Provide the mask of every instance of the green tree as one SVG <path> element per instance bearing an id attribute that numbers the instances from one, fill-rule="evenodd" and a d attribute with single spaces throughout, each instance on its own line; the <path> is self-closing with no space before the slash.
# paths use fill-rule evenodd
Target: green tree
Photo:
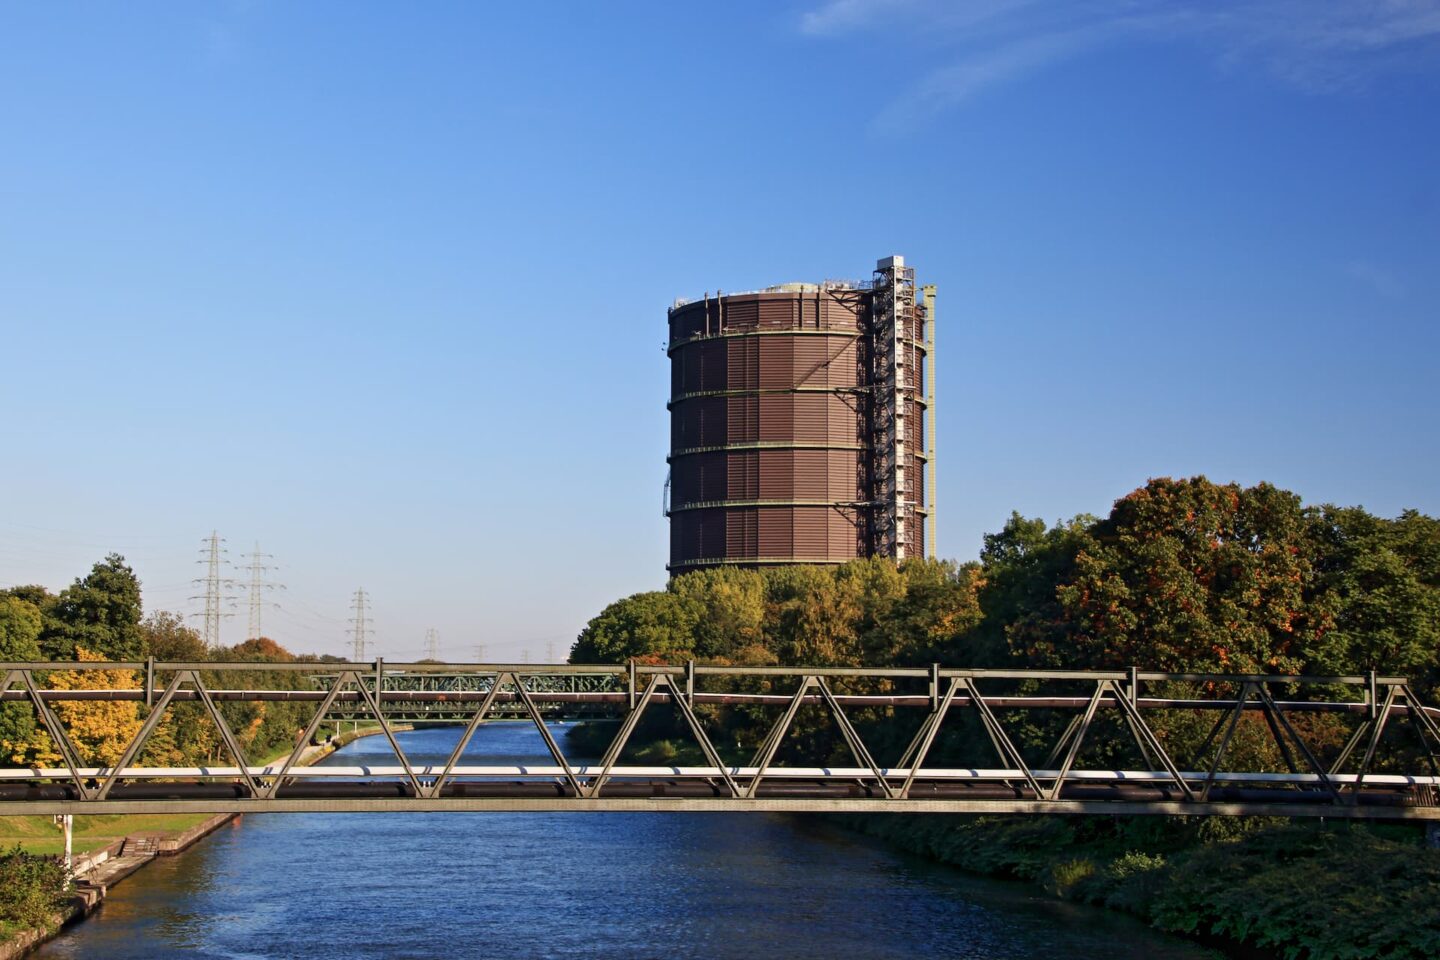
<path id="1" fill-rule="evenodd" d="M 1214 484 L 1201 476 L 1184 480 L 1156 479 L 1117 502 L 1109 517 L 1094 526 L 1076 554 L 1074 573 L 1056 589 L 1068 630 L 1065 642 L 1048 651 L 1048 662 L 1081 668 L 1141 664 L 1154 669 L 1229 672 L 1289 672 L 1301 668 L 1330 624 L 1324 609 L 1309 600 L 1314 573 L 1310 560 L 1305 519 L 1298 496 L 1263 483 L 1250 488 Z"/>
<path id="2" fill-rule="evenodd" d="M 31 584 L 13 587 L 0 592 L 0 596 L 7 596 L 26 601 L 32 604 L 43 613 L 47 612 L 53 604 L 56 598 L 45 587 Z"/>
<path id="3" fill-rule="evenodd" d="M 911 665 L 942 661 L 976 662 L 964 645 L 982 619 L 977 593 L 983 581 L 978 563 L 958 565 L 951 561 L 916 558 L 905 561 L 899 568 L 899 595 L 888 599 L 879 591 L 868 591 L 862 598 L 861 646 L 864 665 Z"/>
<path id="4" fill-rule="evenodd" d="M 40 659 L 39 637 L 43 626 L 41 611 L 32 603 L 12 595 L 0 595 L 0 661 L 34 661 Z M 20 702 L 0 703 L 0 758 L 12 760 L 24 755 L 34 740 L 35 730 L 35 714 L 31 704 Z"/>
<path id="5" fill-rule="evenodd" d="M 1334 624 L 1314 658 L 1316 672 L 1352 673 L 1370 670 L 1406 674 L 1433 688 L 1438 680 L 1437 655 L 1440 651 L 1440 521 L 1411 510 L 1394 520 L 1376 517 L 1361 509 L 1325 506 L 1311 512 L 1311 532 L 1316 557 L 1318 602 L 1331 614 Z"/>
<path id="6" fill-rule="evenodd" d="M 636 594 L 610 604 L 583 629 L 572 648 L 570 661 L 576 663 L 619 663 L 632 658 L 673 662 L 687 658 L 692 654 L 698 615 L 696 606 L 673 592 L 653 591 Z"/>
<path id="7" fill-rule="evenodd" d="M 167 718 L 158 725 L 148 740 L 140 758 L 144 764 L 157 766 L 199 764 L 215 759 L 218 755 L 219 733 L 202 704 L 194 702 L 171 702 Z M 140 627 L 145 655 L 163 662 L 192 662 L 211 660 L 211 653 L 198 633 L 186 624 L 182 616 L 173 612 L 157 611 L 146 617 Z M 169 678 L 163 675 L 157 679 L 163 685 Z"/>
<path id="8" fill-rule="evenodd" d="M 143 654 L 158 660 L 174 662 L 201 661 L 209 659 L 209 653 L 202 638 L 198 632 L 186 624 L 184 618 L 175 612 L 157 611 L 150 614 L 140 625 Z"/>
<path id="9" fill-rule="evenodd" d="M 973 630 L 959 637 L 959 643 L 949 659 L 971 665 L 994 666 L 1013 658 L 1032 665 L 1052 665 L 1065 656 L 1072 627 L 1056 593 L 1059 586 L 1074 575 L 1076 559 L 1083 548 L 1091 545 L 1090 530 L 1098 521 L 1087 514 L 1049 528 L 1043 520 L 1013 513 L 999 533 L 985 535 L 977 587 L 981 618 Z"/>
<path id="10" fill-rule="evenodd" d="M 760 572 L 727 567 L 692 572 L 673 578 L 666 589 L 679 600 L 687 618 L 694 617 L 692 651 L 694 658 L 712 662 L 732 662 L 750 659 L 763 643 L 765 631 L 765 581 Z"/>
<path id="11" fill-rule="evenodd" d="M 78 579 L 58 596 L 48 614 L 46 627 L 40 639 L 41 652 L 50 660 L 74 660 L 76 648 L 81 647 L 108 660 L 135 660 L 144 656 L 144 643 L 140 626 L 142 614 L 140 584 L 133 571 L 119 554 L 111 554 L 95 565 L 86 577 Z"/>

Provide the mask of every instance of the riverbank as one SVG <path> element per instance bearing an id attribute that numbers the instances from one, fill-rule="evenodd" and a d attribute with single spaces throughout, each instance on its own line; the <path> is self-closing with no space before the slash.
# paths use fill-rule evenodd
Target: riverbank
<path id="1" fill-rule="evenodd" d="M 1309 960 L 1351 960 L 1362 956 L 1400 960 L 1440 956 L 1440 851 L 1425 849 L 1419 826 L 1292 822 L 1276 819 L 1180 818 L 978 817 L 920 815 L 912 816 L 845 816 L 838 822 L 897 847 L 973 873 L 1030 882 L 1058 897 L 1134 914 L 1158 930 L 1187 937 L 1244 957 L 1305 957 Z"/>
<path id="2" fill-rule="evenodd" d="M 195 821 L 183 829 L 166 833 L 142 833 L 119 839 L 75 857 L 73 865 L 74 875 L 70 898 L 44 927 L 0 930 L 0 960 L 12 960 L 22 956 L 61 933 L 65 927 L 90 915 L 103 903 L 110 888 L 159 857 L 175 856 L 222 827 L 241 818 L 239 814 L 227 813 L 189 818 Z"/>
<path id="3" fill-rule="evenodd" d="M 225 825 L 240 819 L 240 814 L 229 813 L 212 815 L 92 815 L 76 817 L 73 834 L 73 895 L 46 927 L 0 928 L 0 960 L 16 960 L 59 935 L 68 926 L 86 918 L 102 905 L 110 889 L 159 857 L 175 856 Z M 63 853 L 63 843 L 51 817 L 0 817 L 0 842 L 8 849 L 17 845 L 28 853 L 53 856 Z M 355 740 L 382 733 L 376 724 L 333 735 L 323 742 L 305 747 L 295 765 L 309 766 Z M 261 765 L 277 762 L 289 754 L 287 749 L 261 761 Z M 397 732 L 412 730 L 411 724 L 397 724 L 391 728 Z"/>

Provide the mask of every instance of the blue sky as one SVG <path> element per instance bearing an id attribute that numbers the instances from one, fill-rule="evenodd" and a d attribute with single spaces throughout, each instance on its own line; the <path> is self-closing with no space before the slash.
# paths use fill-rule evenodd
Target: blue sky
<path id="1" fill-rule="evenodd" d="M 1312 501 L 1440 512 L 1435 376 L 1440 296 L 1440 1 L 1266 0 L 1229 3 L 816 0 L 757 4 L 4 4 L 0 28 L 0 585 L 37 581 L 59 589 L 109 549 L 134 561 L 151 607 L 193 612 L 200 539 L 217 528 L 237 563 L 256 540 L 281 568 L 265 631 L 295 649 L 345 652 L 349 594 L 362 585 L 371 594 L 379 655 L 417 657 L 432 626 L 449 657 L 544 658 L 611 598 L 663 584 L 668 532 L 660 509 L 667 435 L 665 309 L 674 297 L 795 280 L 867 276 L 876 258 L 902 252 L 939 291 L 939 541 L 943 555 L 969 560 L 1012 509 L 1050 519 L 1096 511 L 1152 476 L 1203 473 L 1218 481 L 1275 481 Z M 244 639 L 244 604 L 223 628 L 226 643 Z"/>

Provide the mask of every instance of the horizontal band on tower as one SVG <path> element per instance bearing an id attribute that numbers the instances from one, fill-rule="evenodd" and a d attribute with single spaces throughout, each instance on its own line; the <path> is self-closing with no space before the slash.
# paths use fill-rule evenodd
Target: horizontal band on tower
<path id="1" fill-rule="evenodd" d="M 718 558 L 699 558 L 673 562 L 667 565 L 667 570 L 674 570 L 694 566 L 711 566 L 730 565 L 734 566 L 767 565 L 823 564 L 836 565 L 844 564 L 860 557 L 843 558 L 829 557 L 740 557 Z"/>
<path id="2" fill-rule="evenodd" d="M 844 450 L 863 451 L 871 448 L 865 445 L 857 443 L 851 444 L 831 442 L 775 441 L 753 441 L 737 443 L 703 446 L 674 450 L 667 458 L 667 463 L 677 457 L 716 452 L 759 450 Z"/>
<path id="3" fill-rule="evenodd" d="M 825 507 L 855 509 L 863 509 L 876 505 L 872 502 L 865 501 L 815 500 L 781 500 L 739 499 L 733 500 L 703 501 L 669 508 L 667 514 L 707 509 L 716 509 L 740 507 Z"/>
<path id="4" fill-rule="evenodd" d="M 702 334 L 670 342 L 667 347 L 667 354 L 672 354 L 675 350 L 688 345 L 708 341 L 767 336 L 821 336 L 836 337 L 854 340 L 866 335 L 865 331 L 840 328 L 782 328 L 780 329 L 761 329 L 741 330 L 710 334 Z"/>

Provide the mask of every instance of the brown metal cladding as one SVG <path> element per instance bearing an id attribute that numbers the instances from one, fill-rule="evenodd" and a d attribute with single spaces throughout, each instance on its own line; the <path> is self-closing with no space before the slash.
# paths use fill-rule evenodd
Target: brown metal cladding
<path id="1" fill-rule="evenodd" d="M 840 562 L 854 558 L 864 539 L 866 484 L 863 444 L 866 436 L 861 341 L 869 304 L 861 291 L 809 290 L 736 295 L 697 301 L 672 310 L 670 320 L 672 372 L 671 413 L 671 569 L 677 571 L 718 563 Z"/>
<path id="2" fill-rule="evenodd" d="M 872 363 L 871 294 L 867 288 L 812 288 L 709 297 L 673 308 L 669 314 L 671 385 L 670 569 L 675 572 L 720 564 L 838 563 L 875 550 L 878 472 L 872 384 L 876 372 Z M 907 453 L 904 474 L 904 555 L 925 556 L 925 474 L 924 321 L 923 307 L 914 310 L 900 336 L 908 342 L 901 384 Z"/>

